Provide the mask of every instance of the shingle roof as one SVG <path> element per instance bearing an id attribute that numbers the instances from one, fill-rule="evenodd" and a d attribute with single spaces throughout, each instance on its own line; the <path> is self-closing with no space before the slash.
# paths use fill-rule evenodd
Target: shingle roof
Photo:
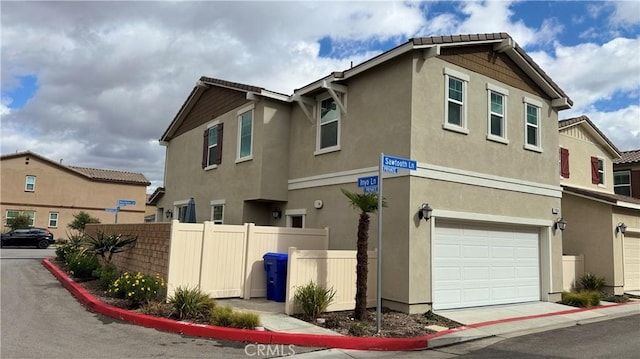
<path id="1" fill-rule="evenodd" d="M 219 79 L 202 76 L 200 79 L 200 81 L 210 84 L 220 85 L 226 87 L 237 89 L 243 91 L 255 92 L 260 93 L 264 88 L 259 87 L 250 85 L 233 82 L 223 80 Z"/>
<path id="2" fill-rule="evenodd" d="M 113 182 L 124 183 L 149 186 L 151 184 L 144 175 L 139 173 L 92 168 L 72 166 L 67 166 L 30 151 L 24 151 L 0 156 L 0 160 L 8 159 L 27 156 L 37 158 L 52 165 L 62 169 L 87 178 L 91 180 L 107 182 Z"/>
<path id="3" fill-rule="evenodd" d="M 584 122 L 588 123 L 600 136 L 606 143 L 610 146 L 619 154 L 622 154 L 618 149 L 599 129 L 587 116 L 584 115 L 576 117 L 562 120 L 558 121 L 559 130 L 566 128 L 579 123 Z"/>
<path id="4" fill-rule="evenodd" d="M 635 163 L 640 162 L 640 149 L 635 149 L 637 150 L 632 150 L 621 152 L 621 158 L 617 159 L 614 159 L 613 163 L 618 164 Z"/>

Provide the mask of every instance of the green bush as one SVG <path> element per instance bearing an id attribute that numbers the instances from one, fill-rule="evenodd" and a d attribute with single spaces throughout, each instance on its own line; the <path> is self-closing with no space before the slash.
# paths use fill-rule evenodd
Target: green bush
<path id="1" fill-rule="evenodd" d="M 231 327 L 232 322 L 233 311 L 231 307 L 225 306 L 217 306 L 212 309 L 210 320 L 210 324 L 217 326 L 226 327 Z"/>
<path id="2" fill-rule="evenodd" d="M 160 317 L 165 318 L 170 318 L 173 312 L 172 307 L 170 304 L 158 301 L 152 301 L 142 305 L 139 310 L 143 314 Z"/>
<path id="3" fill-rule="evenodd" d="M 198 288 L 190 288 L 178 287 L 169 299 L 169 303 L 173 305 L 173 316 L 180 320 L 189 319 L 203 319 L 205 320 L 210 317 L 211 313 L 215 306 L 215 301 L 208 294 L 204 293 Z"/>
<path id="4" fill-rule="evenodd" d="M 55 251 L 57 260 L 67 263 L 68 258 L 71 254 L 81 252 L 83 247 L 84 241 L 84 236 L 80 234 L 73 234 L 67 233 L 68 240 L 63 243 L 58 245 L 57 246 Z"/>
<path id="5" fill-rule="evenodd" d="M 67 260 L 66 262 L 69 273 L 76 278 L 83 279 L 88 279 L 93 278 L 93 273 L 100 265 L 98 260 L 96 256 L 92 254 L 79 252 L 72 252 L 66 256 Z"/>
<path id="6" fill-rule="evenodd" d="M 625 294 L 621 295 L 615 295 L 608 293 L 603 295 L 601 298 L 602 301 L 617 303 L 625 303 L 630 301 L 630 300 L 629 296 Z"/>
<path id="7" fill-rule="evenodd" d="M 333 288 L 328 289 L 311 281 L 307 285 L 297 288 L 294 296 L 294 300 L 302 309 L 306 320 L 315 320 L 320 314 L 324 312 L 333 300 L 335 296 L 336 292 Z"/>
<path id="8" fill-rule="evenodd" d="M 562 298 L 560 302 L 562 304 L 568 305 L 576 307 L 587 307 L 596 306 L 600 304 L 600 293 L 596 291 L 581 291 L 576 293 L 572 292 L 562 292 Z"/>
<path id="9" fill-rule="evenodd" d="M 137 241 L 137 236 L 117 234 L 108 234 L 100 230 L 99 229 L 95 235 L 85 235 L 84 245 L 83 246 L 86 251 L 93 253 L 100 257 L 104 265 L 110 265 L 113 255 L 124 251 L 131 245 Z"/>
<path id="10" fill-rule="evenodd" d="M 98 278 L 99 283 L 102 289 L 108 290 L 111 285 L 121 276 L 121 272 L 117 270 L 117 268 L 113 265 L 109 264 L 109 265 L 102 266 L 95 270 L 93 274 L 94 277 Z"/>
<path id="11" fill-rule="evenodd" d="M 256 313 L 250 312 L 233 312 L 231 318 L 231 327 L 235 328 L 244 329 L 253 329 L 260 325 L 259 317 Z"/>
<path id="12" fill-rule="evenodd" d="M 109 288 L 107 294 L 111 295 L 118 298 L 123 298 L 135 305 L 149 302 L 158 299 L 162 294 L 165 284 L 163 279 L 157 274 L 154 276 L 147 275 L 139 272 L 135 274 L 131 274 L 125 271 Z"/>
<path id="13" fill-rule="evenodd" d="M 358 322 L 351 325 L 348 330 L 349 335 L 360 337 L 367 335 L 368 327 L 367 323 L 362 322 Z"/>
<path id="14" fill-rule="evenodd" d="M 579 281 L 581 289 L 588 291 L 601 291 L 606 284 L 604 277 L 599 277 L 591 273 L 587 273 L 581 277 Z"/>

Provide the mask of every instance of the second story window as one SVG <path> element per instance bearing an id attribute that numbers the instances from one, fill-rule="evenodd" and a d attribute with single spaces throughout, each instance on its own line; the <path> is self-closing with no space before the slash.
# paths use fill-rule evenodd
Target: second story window
<path id="1" fill-rule="evenodd" d="M 592 184 L 604 185 L 605 181 L 604 166 L 604 159 L 595 157 L 591 157 L 591 168 L 592 180 Z"/>
<path id="2" fill-rule="evenodd" d="M 330 150 L 339 148 L 340 124 L 340 111 L 337 106 L 336 102 L 333 98 L 329 97 L 320 99 L 318 105 L 318 112 L 317 141 L 317 151 Z"/>
<path id="3" fill-rule="evenodd" d="M 238 112 L 238 130 L 237 161 L 247 160 L 252 158 L 252 149 L 253 127 L 253 109 L 248 110 L 244 109 Z"/>
<path id="4" fill-rule="evenodd" d="M 447 68 L 444 69 L 445 79 L 445 100 L 446 98 L 445 111 L 444 128 L 455 131 L 464 133 L 468 133 L 467 125 L 466 102 L 467 83 L 469 80 L 469 76 L 460 72 Z"/>
<path id="5" fill-rule="evenodd" d="M 208 127 L 204 132 L 202 163 L 202 168 L 212 167 L 221 164 L 222 160 L 222 150 L 223 128 L 223 123 L 215 123 Z"/>
<path id="6" fill-rule="evenodd" d="M 49 212 L 49 220 L 48 227 L 51 228 L 57 228 L 58 226 L 58 219 L 59 213 L 57 212 Z"/>
<path id="7" fill-rule="evenodd" d="M 613 173 L 614 187 L 614 193 L 621 195 L 630 196 L 632 195 L 631 190 L 631 178 L 630 171 L 617 171 Z"/>
<path id="8" fill-rule="evenodd" d="M 525 118 L 525 143 L 524 148 L 532 151 L 542 152 L 541 137 L 541 111 L 542 103 L 532 99 L 525 98 L 523 101 L 524 102 Z"/>
<path id="9" fill-rule="evenodd" d="M 28 175 L 26 176 L 25 187 L 25 191 L 32 192 L 36 191 L 35 190 L 36 176 Z"/>
<path id="10" fill-rule="evenodd" d="M 496 86 L 491 84 L 487 84 L 488 96 L 488 130 L 487 139 L 503 143 L 508 144 L 507 135 L 507 110 L 506 101 L 508 94 L 508 90 Z"/>

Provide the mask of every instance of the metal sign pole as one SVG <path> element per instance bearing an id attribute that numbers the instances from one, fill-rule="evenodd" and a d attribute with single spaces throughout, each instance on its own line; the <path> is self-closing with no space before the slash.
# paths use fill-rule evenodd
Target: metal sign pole
<path id="1" fill-rule="evenodd" d="M 383 163 L 384 153 L 381 153 L 379 162 L 378 197 L 378 233 L 377 256 L 377 294 L 376 325 L 377 333 L 381 333 L 381 307 L 382 285 L 382 223 L 383 215 L 382 217 L 383 189 Z"/>
<path id="2" fill-rule="evenodd" d="M 120 208 L 119 206 L 116 207 L 115 216 L 115 222 L 113 223 L 117 224 L 118 219 L 118 215 Z"/>

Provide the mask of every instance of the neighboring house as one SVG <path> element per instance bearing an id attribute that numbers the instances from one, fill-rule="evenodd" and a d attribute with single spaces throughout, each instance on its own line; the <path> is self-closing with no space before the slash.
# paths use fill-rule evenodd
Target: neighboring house
<path id="1" fill-rule="evenodd" d="M 60 162 L 53 161 L 30 151 L 4 155 L 0 156 L 1 176 L 0 211 L 2 215 L 2 223 L 6 226 L 6 220 L 22 213 L 31 216 L 33 226 L 49 228 L 56 239 L 67 239 L 68 224 L 74 220 L 73 215 L 83 211 L 98 219 L 103 223 L 115 223 L 115 213 L 105 211 L 109 208 L 115 210 L 119 199 L 136 201 L 135 205 L 122 207 L 118 213 L 118 223 L 142 223 L 144 219 L 146 188 L 150 183 L 142 174 L 129 172 L 64 165 Z"/>
<path id="2" fill-rule="evenodd" d="M 564 254 L 573 255 L 583 254 L 585 271 L 605 278 L 609 289 L 616 294 L 621 294 L 626 291 L 640 291 L 640 200 L 615 193 L 617 179 L 613 172 L 614 163 L 620 160 L 621 152 L 585 115 L 559 121 L 560 145 L 560 173 L 563 189 L 562 214 L 567 223 L 563 236 L 563 246 Z"/>
<path id="3" fill-rule="evenodd" d="M 145 211 L 144 222 L 156 222 L 156 215 L 157 209 L 154 203 L 150 202 L 151 195 L 147 194 L 146 196 Z"/>
<path id="4" fill-rule="evenodd" d="M 376 175 L 381 153 L 417 161 L 417 170 L 386 175 L 383 184 L 388 207 L 383 210 L 382 287 L 383 306 L 408 312 L 543 300 L 559 301 L 562 288 L 562 234 L 553 224 L 558 220 L 562 194 L 558 172 L 558 111 L 570 108 L 573 102 L 506 33 L 416 38 L 352 68 L 332 74 L 285 95 L 255 87 L 202 76 L 159 141 L 166 147 L 165 185 L 153 194 L 151 201 L 158 205 L 157 220 L 182 219 L 187 200 L 195 198 L 198 220 L 227 224 L 251 222 L 261 225 L 330 228 L 330 249 L 355 249 L 358 211 L 350 207 L 340 188 L 358 192 L 357 178 Z M 376 248 L 377 215 L 371 217 L 370 248 Z M 419 208 L 428 203 L 433 210 L 430 221 L 418 218 Z"/>
<path id="5" fill-rule="evenodd" d="M 635 150 L 625 151 L 620 153 L 620 158 L 614 159 L 613 165 L 614 193 L 629 196 L 640 199 L 640 149 Z"/>

